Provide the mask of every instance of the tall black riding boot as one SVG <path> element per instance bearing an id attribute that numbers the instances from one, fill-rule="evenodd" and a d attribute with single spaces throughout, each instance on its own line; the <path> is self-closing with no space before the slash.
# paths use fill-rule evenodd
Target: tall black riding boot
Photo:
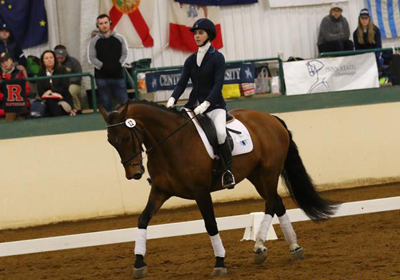
<path id="1" fill-rule="evenodd" d="M 225 168 L 225 171 L 222 176 L 222 184 L 223 188 L 227 188 L 230 189 L 234 188 L 235 182 L 234 176 L 233 175 L 231 171 L 232 163 L 232 155 L 231 150 L 228 139 L 227 139 L 224 144 L 219 145 L 219 149 L 221 158 Z"/>

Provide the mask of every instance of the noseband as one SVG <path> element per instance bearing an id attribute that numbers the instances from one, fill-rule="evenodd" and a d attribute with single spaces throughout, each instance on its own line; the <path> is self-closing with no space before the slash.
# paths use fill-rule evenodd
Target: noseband
<path id="1" fill-rule="evenodd" d="M 114 124 L 108 125 L 107 124 L 107 129 L 110 128 L 122 125 L 126 125 L 129 129 L 131 137 L 132 138 L 136 138 L 138 143 L 139 143 L 139 151 L 135 153 L 131 156 L 128 159 L 124 160 L 121 159 L 121 164 L 123 164 L 123 166 L 134 166 L 138 165 L 142 166 L 143 164 L 143 157 L 141 157 L 139 162 L 133 163 L 128 163 L 137 156 L 142 154 L 143 150 L 142 148 L 142 144 L 136 132 L 137 131 L 144 135 L 143 131 L 136 127 L 136 122 L 132 119 L 127 119 L 126 121 Z"/>

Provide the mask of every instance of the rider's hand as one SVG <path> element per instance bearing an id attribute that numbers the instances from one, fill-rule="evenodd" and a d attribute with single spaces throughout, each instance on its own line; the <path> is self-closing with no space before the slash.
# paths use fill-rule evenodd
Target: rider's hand
<path id="1" fill-rule="evenodd" d="M 203 114 L 208 108 L 210 105 L 211 104 L 207 101 L 202 102 L 199 106 L 194 109 L 194 113 L 197 115 L 199 114 Z"/>
<path id="2" fill-rule="evenodd" d="M 170 97 L 167 103 L 166 107 L 168 108 L 172 108 L 174 106 L 175 102 L 175 98 L 174 97 Z"/>

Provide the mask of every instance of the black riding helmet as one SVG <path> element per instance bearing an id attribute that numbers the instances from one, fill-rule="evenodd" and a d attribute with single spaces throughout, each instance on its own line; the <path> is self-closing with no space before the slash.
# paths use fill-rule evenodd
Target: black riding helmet
<path id="1" fill-rule="evenodd" d="M 193 26 L 190 30 L 192 32 L 199 29 L 205 30 L 207 33 L 210 41 L 214 40 L 216 38 L 216 34 L 217 34 L 216 28 L 213 22 L 206 18 L 201 18 L 195 22 Z"/>

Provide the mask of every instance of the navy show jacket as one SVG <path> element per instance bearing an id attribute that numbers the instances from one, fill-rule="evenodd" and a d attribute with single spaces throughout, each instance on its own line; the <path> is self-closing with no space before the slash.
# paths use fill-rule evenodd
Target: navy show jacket
<path id="1" fill-rule="evenodd" d="M 222 95 L 222 88 L 224 80 L 225 70 L 225 59 L 222 53 L 219 52 L 211 45 L 203 59 L 203 60 L 199 68 L 196 62 L 197 52 L 191 55 L 186 59 L 180 79 L 171 96 L 178 100 L 185 90 L 190 77 L 192 81 L 193 88 L 190 94 L 188 102 L 187 102 L 184 107 L 193 109 L 196 105 L 206 101 L 210 102 L 210 106 L 206 112 L 212 111 L 213 109 L 220 108 L 226 110 L 226 104 Z"/>

